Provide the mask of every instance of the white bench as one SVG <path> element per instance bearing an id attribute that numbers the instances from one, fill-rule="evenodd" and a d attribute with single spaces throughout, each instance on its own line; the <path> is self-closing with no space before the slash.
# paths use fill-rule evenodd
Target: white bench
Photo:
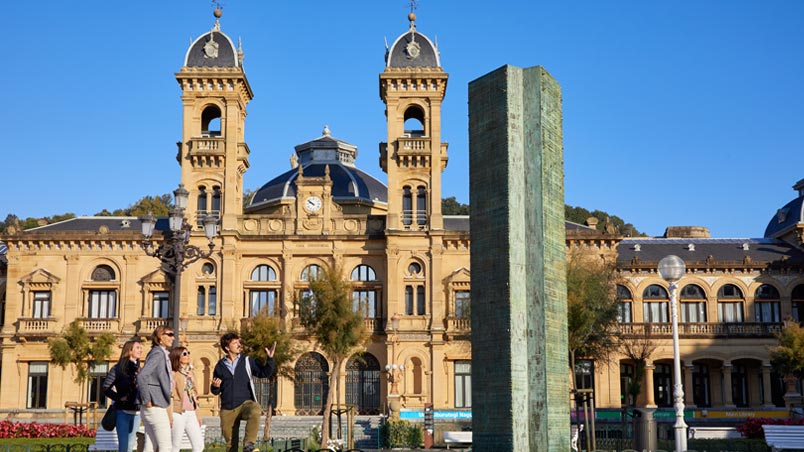
<path id="1" fill-rule="evenodd" d="M 101 427 L 96 430 L 95 444 L 88 446 L 88 451 L 118 451 L 118 440 L 116 430 L 108 431 Z M 186 433 L 183 434 L 181 445 L 181 449 L 191 450 L 192 446 Z M 202 438 L 205 439 L 206 429 L 206 425 L 201 425 Z M 144 434 L 144 427 L 141 425 L 137 432 L 139 434 Z"/>
<path id="2" fill-rule="evenodd" d="M 743 436 L 733 427 L 690 427 L 688 432 L 689 436 L 689 439 L 729 439 L 740 438 Z"/>
<path id="3" fill-rule="evenodd" d="M 773 451 L 788 449 L 801 449 L 804 445 L 804 426 L 792 425 L 762 425 L 767 445 L 771 447 Z"/>
<path id="4" fill-rule="evenodd" d="M 472 431 L 444 431 L 444 440 L 449 450 L 451 443 L 468 444 L 472 444 Z"/>

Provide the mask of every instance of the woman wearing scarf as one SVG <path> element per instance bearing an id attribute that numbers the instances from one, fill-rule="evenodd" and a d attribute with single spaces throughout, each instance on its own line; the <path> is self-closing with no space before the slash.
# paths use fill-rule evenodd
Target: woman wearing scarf
<path id="1" fill-rule="evenodd" d="M 198 391 L 193 374 L 189 350 L 184 347 L 179 346 L 172 349 L 170 353 L 170 359 L 173 371 L 174 383 L 172 391 L 173 422 L 172 429 L 172 436 L 173 452 L 180 452 L 183 434 L 186 432 L 192 447 L 192 452 L 202 452 L 204 448 L 204 441 L 200 426 L 202 421 L 196 415 Z"/>

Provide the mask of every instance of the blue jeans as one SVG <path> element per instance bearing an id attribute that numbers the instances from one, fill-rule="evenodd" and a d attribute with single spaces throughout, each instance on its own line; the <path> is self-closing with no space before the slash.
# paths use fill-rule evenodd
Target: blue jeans
<path id="1" fill-rule="evenodd" d="M 129 452 L 136 451 L 137 443 L 137 438 L 136 434 L 140 424 L 140 418 L 139 414 L 130 414 L 118 409 L 117 414 L 116 423 L 116 429 L 118 440 L 118 452 Z"/>

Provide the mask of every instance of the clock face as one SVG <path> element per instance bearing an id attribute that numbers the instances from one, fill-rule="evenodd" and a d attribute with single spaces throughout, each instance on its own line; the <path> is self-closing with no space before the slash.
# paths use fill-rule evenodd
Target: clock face
<path id="1" fill-rule="evenodd" d="M 319 197 L 315 196 L 309 196 L 305 201 L 304 207 L 311 212 L 316 212 L 320 210 L 322 206 L 322 201 Z"/>

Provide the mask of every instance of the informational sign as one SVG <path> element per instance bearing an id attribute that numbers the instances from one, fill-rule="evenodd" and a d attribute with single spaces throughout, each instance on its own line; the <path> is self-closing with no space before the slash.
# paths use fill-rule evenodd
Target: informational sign
<path id="1" fill-rule="evenodd" d="M 452 410 L 433 410 L 433 420 L 472 420 L 472 411 Z M 408 420 L 425 420 L 425 414 L 423 410 L 402 409 L 400 412 L 400 418 Z"/>

